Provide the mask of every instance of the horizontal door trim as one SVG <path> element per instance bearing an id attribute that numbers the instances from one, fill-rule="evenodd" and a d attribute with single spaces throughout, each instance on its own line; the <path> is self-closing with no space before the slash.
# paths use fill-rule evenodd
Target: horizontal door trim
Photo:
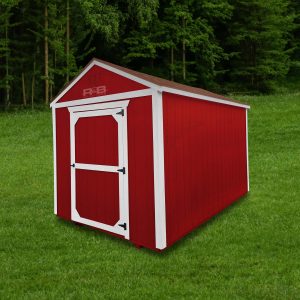
<path id="1" fill-rule="evenodd" d="M 123 166 L 120 167 L 118 166 L 102 165 L 78 163 L 73 164 L 75 165 L 75 169 L 90 170 L 94 171 L 111 172 L 119 173 L 119 171 L 118 170 L 123 168 Z"/>
<path id="2" fill-rule="evenodd" d="M 111 102 L 96 104 L 85 105 L 70 107 L 68 109 L 70 112 L 75 113 L 87 111 L 98 110 L 108 109 L 119 108 L 124 108 L 128 106 L 129 102 L 129 100 L 124 100 L 126 101 L 121 101 Z"/>

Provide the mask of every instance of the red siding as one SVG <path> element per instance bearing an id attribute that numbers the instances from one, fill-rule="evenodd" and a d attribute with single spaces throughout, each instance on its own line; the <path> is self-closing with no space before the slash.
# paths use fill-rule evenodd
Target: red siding
<path id="1" fill-rule="evenodd" d="M 57 162 L 57 215 L 65 219 L 70 220 L 71 218 L 71 199 L 70 162 L 70 123 L 69 112 L 67 108 L 60 108 L 56 110 L 56 140 Z"/>
<path id="2" fill-rule="evenodd" d="M 78 212 L 81 217 L 113 226 L 118 222 L 119 218 L 119 174 L 115 173 L 86 170 L 78 170 L 76 172 L 76 207 Z"/>
<path id="3" fill-rule="evenodd" d="M 76 163 L 107 165 L 118 166 L 118 126 L 116 120 L 111 116 L 100 116 L 96 117 L 79 118 L 75 126 L 75 147 Z"/>
<path id="4" fill-rule="evenodd" d="M 165 173 L 167 237 L 168 246 L 197 226 L 204 222 L 236 200 L 247 192 L 246 142 L 246 116 L 245 109 L 211 102 L 188 99 L 182 96 L 164 93 L 163 98 L 164 125 Z"/>
<path id="5" fill-rule="evenodd" d="M 139 245 L 154 249 L 155 247 L 155 224 L 154 201 L 154 183 L 153 160 L 153 146 L 152 123 L 152 101 L 150 96 L 146 97 L 138 98 L 130 101 L 128 108 L 128 138 L 129 188 L 129 203 L 130 225 L 130 240 Z"/>
<path id="6" fill-rule="evenodd" d="M 136 98 L 130 101 L 128 108 L 128 165 L 129 187 L 130 240 L 134 243 L 150 248 L 155 249 L 154 187 L 153 168 L 153 147 L 152 124 L 152 101 L 150 96 L 146 97 Z M 57 151 L 57 169 L 58 215 L 63 218 L 70 219 L 70 208 L 71 204 L 70 185 L 70 143 L 69 120 L 69 111 L 65 108 L 56 109 Z"/>
<path id="7" fill-rule="evenodd" d="M 105 95 L 126 92 L 148 88 L 141 84 L 104 69 L 97 66 L 93 66 L 74 86 L 57 102 L 63 102 L 73 100 Z M 85 95 L 86 89 L 95 89 L 90 92 Z M 98 92 L 96 91 L 98 86 L 100 88 Z"/>

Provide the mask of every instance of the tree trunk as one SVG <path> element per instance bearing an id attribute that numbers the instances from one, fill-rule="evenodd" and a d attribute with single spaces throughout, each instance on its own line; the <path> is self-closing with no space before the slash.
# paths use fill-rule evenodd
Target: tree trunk
<path id="1" fill-rule="evenodd" d="M 45 3 L 44 18 L 45 18 L 44 23 L 45 36 L 44 39 L 44 59 L 45 75 L 44 73 L 45 79 L 45 104 L 48 105 L 49 103 L 49 62 L 48 43 L 48 4 L 47 2 Z"/>
<path id="2" fill-rule="evenodd" d="M 171 80 L 174 81 L 174 48 L 175 47 L 171 46 Z"/>
<path id="3" fill-rule="evenodd" d="M 183 38 L 182 43 L 182 71 L 183 79 L 185 82 L 186 78 L 186 45 L 185 38 Z M 185 20 L 183 17 L 183 28 L 185 28 Z"/>
<path id="4" fill-rule="evenodd" d="M 34 104 L 35 88 L 35 80 L 36 64 L 36 55 L 34 55 L 33 70 L 32 80 L 31 85 L 31 108 L 34 109 Z"/>
<path id="5" fill-rule="evenodd" d="M 26 94 L 25 81 L 25 76 L 23 71 L 22 73 L 22 88 L 23 104 L 25 108 L 27 104 Z"/>
<path id="6" fill-rule="evenodd" d="M 10 104 L 10 91 L 9 74 L 9 55 L 8 32 L 8 20 L 6 20 L 5 33 L 5 46 L 6 50 L 5 59 L 6 80 L 5 81 L 6 93 L 5 104 L 5 108 L 8 109 Z"/>
<path id="7" fill-rule="evenodd" d="M 67 72 L 66 81 L 69 82 L 70 72 L 69 60 L 70 52 L 70 17 L 70 9 L 69 0 L 67 0 L 66 4 L 67 6 L 66 26 L 66 50 L 67 68 Z"/>

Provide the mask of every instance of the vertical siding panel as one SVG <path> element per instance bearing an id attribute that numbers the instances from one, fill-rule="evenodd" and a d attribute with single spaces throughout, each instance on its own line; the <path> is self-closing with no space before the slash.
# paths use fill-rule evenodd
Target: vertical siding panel
<path id="1" fill-rule="evenodd" d="M 67 220 L 71 220 L 71 186 L 70 175 L 71 177 L 70 168 L 70 121 L 69 112 L 67 108 L 60 108 L 56 110 L 56 141 L 57 173 L 57 215 L 62 218 Z"/>
<path id="2" fill-rule="evenodd" d="M 165 157 L 166 208 L 167 236 L 168 246 L 197 226 L 204 222 L 239 198 L 247 192 L 246 159 L 245 144 L 246 140 L 245 131 L 245 110 L 241 108 L 188 98 L 182 96 L 164 93 L 164 123 Z"/>

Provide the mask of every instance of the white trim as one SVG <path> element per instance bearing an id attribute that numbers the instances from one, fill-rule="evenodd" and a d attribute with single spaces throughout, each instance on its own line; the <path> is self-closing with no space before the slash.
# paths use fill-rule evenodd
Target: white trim
<path id="1" fill-rule="evenodd" d="M 76 194 L 76 169 L 70 166 L 71 170 L 71 218 L 72 220 L 76 220 L 77 214 L 78 214 L 76 210 L 76 198 L 75 200 Z M 77 117 L 75 120 L 73 113 L 70 113 L 70 165 L 74 163 L 75 161 L 75 125 L 77 121 Z"/>
<path id="2" fill-rule="evenodd" d="M 129 222 L 128 183 L 127 142 L 127 131 L 125 135 L 127 128 L 127 113 L 126 109 L 128 105 L 129 101 L 119 101 L 118 107 L 107 109 L 106 110 L 107 104 L 98 104 L 97 106 L 98 110 L 88 110 L 92 108 L 88 106 L 84 107 L 77 107 L 81 110 L 77 112 L 73 108 L 69 108 L 70 112 L 70 130 L 71 152 L 71 161 L 70 165 L 75 165 L 71 166 L 71 216 L 72 220 L 101 229 L 115 233 L 124 236 L 125 239 L 129 239 Z M 76 208 L 76 169 L 81 169 L 97 171 L 112 172 L 119 174 L 119 214 L 120 218 L 117 223 L 113 226 L 92 220 L 89 220 L 80 216 Z M 101 116 L 105 116 L 106 115 L 110 115 L 118 122 L 118 140 L 119 166 L 99 165 L 92 164 L 76 163 L 75 158 L 75 126 L 78 119 L 81 118 Z M 127 226 L 126 231 L 117 224 L 125 222 Z M 119 115 L 121 107 L 123 110 L 124 116 Z M 125 167 L 125 174 L 117 170 L 124 168 Z"/>
<path id="3" fill-rule="evenodd" d="M 246 154 L 247 158 L 246 156 L 247 164 L 247 188 L 248 192 L 250 191 L 250 187 L 249 170 L 249 162 L 248 145 L 248 110 L 246 110 Z"/>
<path id="4" fill-rule="evenodd" d="M 90 110 L 77 112 L 73 113 L 75 119 L 76 117 L 76 119 L 89 117 L 104 116 L 108 116 L 113 115 L 111 116 L 115 117 L 114 115 L 121 109 L 119 108 L 113 108 L 115 109 L 94 110 Z M 117 121 L 118 123 L 118 118 Z"/>
<path id="5" fill-rule="evenodd" d="M 153 128 L 153 142 L 154 164 L 154 184 L 155 206 L 155 225 L 156 249 L 162 249 L 166 248 L 167 244 L 166 237 L 166 223 L 165 202 L 165 198 L 164 157 L 164 147 L 163 124 L 163 108 L 162 93 L 154 90 L 152 98 L 152 106 Z"/>
<path id="6" fill-rule="evenodd" d="M 88 219 L 81 217 L 76 209 L 77 208 L 75 208 L 72 215 L 72 220 L 76 222 L 91 226 L 97 228 L 107 231 L 111 232 L 124 236 L 124 230 L 120 227 L 117 225 L 120 223 L 124 223 L 124 220 L 120 219 L 114 226 L 102 223 Z"/>
<path id="7" fill-rule="evenodd" d="M 94 65 L 94 63 L 92 62 L 75 78 L 65 89 L 64 88 L 62 92 L 57 95 L 51 103 L 50 106 L 51 107 L 61 98 L 84 76 Z"/>
<path id="8" fill-rule="evenodd" d="M 123 197 L 124 201 L 121 203 L 120 208 L 124 214 L 124 218 L 127 218 L 127 230 L 125 233 L 125 238 L 129 240 L 130 229 L 129 208 L 129 184 L 128 180 L 129 176 L 128 159 L 128 147 L 127 126 L 127 109 L 124 109 L 124 113 L 123 132 L 122 137 L 123 135 L 123 163 L 125 167 L 126 165 L 126 176 L 123 177 Z M 128 106 L 129 102 L 129 100 L 126 105 L 124 108 Z M 124 106 L 125 104 L 126 100 L 125 102 L 124 100 Z"/>
<path id="9" fill-rule="evenodd" d="M 230 101 L 231 100 L 225 100 L 213 97 L 202 95 L 194 93 L 188 92 L 182 90 L 171 88 L 165 87 L 161 87 L 161 91 L 171 93 L 188 97 L 196 98 L 197 99 L 204 100 L 212 102 L 234 106 L 240 107 L 248 109 L 251 107 L 248 105 L 242 104 Z"/>
<path id="10" fill-rule="evenodd" d="M 94 62 L 94 65 L 96 65 L 105 69 L 112 72 L 129 79 L 139 83 L 148 87 L 157 89 L 159 86 L 155 84 L 141 78 L 137 76 L 135 76 L 119 69 L 98 61 L 96 59 Z"/>
<path id="11" fill-rule="evenodd" d="M 82 99 L 78 99 L 59 103 L 53 103 L 52 107 L 53 106 L 57 108 L 73 106 L 80 105 L 90 104 L 104 102 L 121 100 L 139 97 L 150 96 L 152 95 L 152 90 L 148 88 L 148 89 L 139 90 L 135 91 L 120 93 L 107 95 Z"/>
<path id="12" fill-rule="evenodd" d="M 125 100 L 127 101 L 120 101 L 97 104 L 93 104 L 81 106 L 70 107 L 67 109 L 71 112 L 80 112 L 90 110 L 101 110 L 105 109 L 118 108 L 127 107 L 129 103 L 129 100 Z"/>
<path id="13" fill-rule="evenodd" d="M 113 172 L 118 173 L 118 169 L 122 168 L 124 166 L 119 166 L 101 165 L 89 164 L 79 163 L 75 163 L 75 169 L 89 170 L 96 171 L 109 172 Z"/>
<path id="14" fill-rule="evenodd" d="M 55 108 L 52 108 L 52 117 L 53 135 L 53 158 L 54 176 L 54 214 L 58 215 L 57 214 L 57 163 L 56 144 L 56 112 Z"/>

